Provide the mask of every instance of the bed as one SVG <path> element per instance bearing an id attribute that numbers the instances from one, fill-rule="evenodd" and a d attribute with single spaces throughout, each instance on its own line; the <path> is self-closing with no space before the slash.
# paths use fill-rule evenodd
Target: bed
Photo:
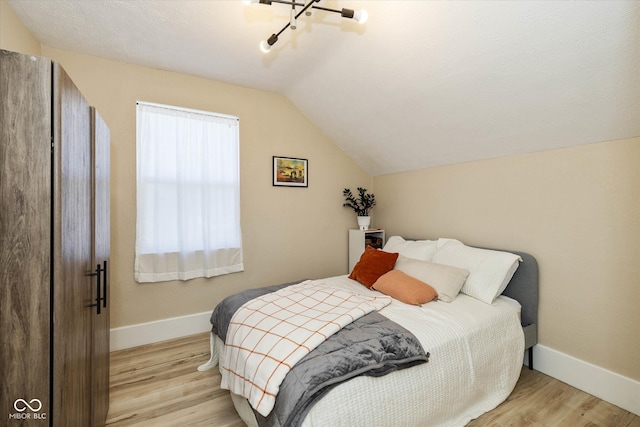
<path id="1" fill-rule="evenodd" d="M 461 426 L 494 408 L 506 399 L 513 389 L 522 369 L 524 349 L 529 349 L 529 369 L 533 366 L 532 348 L 537 342 L 538 268 L 534 257 L 524 252 L 471 247 L 452 239 L 424 240 L 407 240 L 394 235 L 383 249 L 384 253 L 399 253 L 394 268 L 420 276 L 413 267 L 434 264 L 471 270 L 458 294 L 455 290 L 450 302 L 444 302 L 445 294 L 450 290 L 437 289 L 443 299 L 419 305 L 406 304 L 394 298 L 378 313 L 410 331 L 429 354 L 428 363 L 393 371 L 383 376 L 358 376 L 333 386 L 308 408 L 297 425 L 308 426 L 381 426 L 393 425 L 414 426 Z M 385 295 L 373 287 L 369 288 L 352 278 L 346 275 L 321 279 L 317 283 L 361 295 Z M 238 413 L 245 423 L 250 426 L 265 425 L 266 419 L 256 414 L 244 397 L 232 393 L 231 397 Z M 198 370 L 212 369 L 223 358 L 227 349 L 223 340 L 212 332 L 211 341 L 211 359 Z M 501 270 L 497 281 L 492 272 L 483 268 L 500 258 L 503 254 L 510 254 L 508 263 L 512 263 L 504 278 Z M 485 288 L 473 290 L 478 280 L 500 282 L 489 291 L 499 293 L 487 296 Z M 270 425 L 281 425 L 277 419 Z"/>

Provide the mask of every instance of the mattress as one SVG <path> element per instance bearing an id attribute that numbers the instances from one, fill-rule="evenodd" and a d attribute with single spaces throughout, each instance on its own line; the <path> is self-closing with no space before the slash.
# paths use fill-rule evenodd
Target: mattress
<path id="1" fill-rule="evenodd" d="M 505 296 L 500 296 L 490 305 L 460 293 L 452 303 L 431 302 L 420 307 L 408 305 L 396 300 L 379 312 L 411 331 L 431 355 L 428 363 L 403 370 L 393 372 L 383 377 L 357 377 L 335 387 L 313 406 L 302 425 L 312 427 L 341 426 L 462 426 L 471 420 L 494 408 L 507 398 L 515 386 L 523 364 L 524 337 L 520 322 L 520 303 Z M 369 295 L 371 291 L 344 275 L 322 280 L 340 288 Z M 250 407 L 245 399 L 232 394 L 233 403 L 247 425 L 257 425 Z M 216 336 L 215 350 L 211 353 L 214 358 L 225 351 L 223 342 Z"/>

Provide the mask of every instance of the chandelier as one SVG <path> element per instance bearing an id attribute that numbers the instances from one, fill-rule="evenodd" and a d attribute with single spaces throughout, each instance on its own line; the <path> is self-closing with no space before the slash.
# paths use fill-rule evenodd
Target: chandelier
<path id="1" fill-rule="evenodd" d="M 260 44 L 260 49 L 266 54 L 274 44 L 278 41 L 278 37 L 288 28 L 294 31 L 297 27 L 297 20 L 303 13 L 307 16 L 311 16 L 311 9 L 315 9 L 330 12 L 339 13 L 342 17 L 354 20 L 361 24 L 365 23 L 368 16 L 366 10 L 355 10 L 343 8 L 340 10 L 322 7 L 314 4 L 320 2 L 320 0 L 311 0 L 307 3 L 298 3 L 294 1 L 276 0 L 242 0 L 246 4 L 257 3 L 269 5 L 273 3 L 278 3 L 291 6 L 289 22 L 278 32 L 271 35 L 267 40 L 263 40 Z M 296 7 L 301 7 L 301 9 L 296 9 Z"/>

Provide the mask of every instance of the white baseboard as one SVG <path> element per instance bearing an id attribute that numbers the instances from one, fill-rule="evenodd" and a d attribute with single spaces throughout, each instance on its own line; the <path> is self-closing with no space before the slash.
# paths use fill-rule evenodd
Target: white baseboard
<path id="1" fill-rule="evenodd" d="M 640 416 L 640 382 L 623 376 L 539 344 L 533 347 L 534 369 L 548 375 L 635 414 Z M 210 331 L 211 327 L 209 320 L 211 312 L 204 312 L 185 316 L 111 329 L 110 340 L 111 351 L 119 350 Z M 525 352 L 524 362 L 528 367 L 528 352 Z"/>
<path id="2" fill-rule="evenodd" d="M 535 345 L 533 349 L 533 364 L 534 369 L 619 407 L 640 416 L 640 382 L 589 363 L 542 345 Z M 528 353 L 525 358 L 525 363 L 528 367 Z"/>
<path id="3" fill-rule="evenodd" d="M 150 322 L 110 329 L 110 351 L 114 351 L 167 340 L 210 331 L 211 327 L 209 320 L 211 315 L 210 311 L 206 312 L 171 318 Z"/>

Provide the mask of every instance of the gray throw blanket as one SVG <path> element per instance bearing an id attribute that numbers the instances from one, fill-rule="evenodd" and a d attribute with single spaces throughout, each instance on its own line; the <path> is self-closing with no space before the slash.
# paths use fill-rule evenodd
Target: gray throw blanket
<path id="1" fill-rule="evenodd" d="M 282 381 L 273 411 L 266 418 L 254 411 L 259 425 L 280 427 L 299 426 L 315 401 L 321 397 L 338 384 L 359 375 L 381 376 L 391 372 L 428 362 L 429 353 L 426 353 L 415 336 L 401 326 L 377 312 L 372 312 L 358 319 L 331 336 L 297 363 Z M 211 318 L 213 332 L 225 341 L 229 323 L 235 311 L 245 303 L 252 299 L 298 282 L 245 291 L 226 298 L 214 309 Z"/>

